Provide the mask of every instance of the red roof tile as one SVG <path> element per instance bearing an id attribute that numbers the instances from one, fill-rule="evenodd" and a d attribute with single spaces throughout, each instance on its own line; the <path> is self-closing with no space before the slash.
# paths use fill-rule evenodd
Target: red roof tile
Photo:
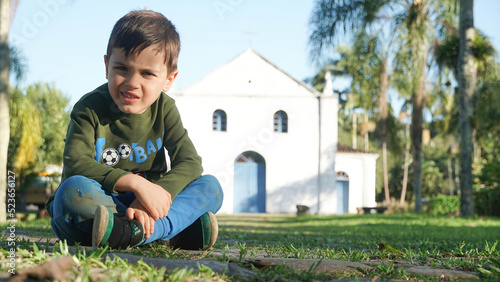
<path id="1" fill-rule="evenodd" d="M 337 146 L 337 152 L 344 153 L 360 153 L 377 154 L 375 153 L 366 151 L 355 149 L 349 146 L 338 143 Z"/>

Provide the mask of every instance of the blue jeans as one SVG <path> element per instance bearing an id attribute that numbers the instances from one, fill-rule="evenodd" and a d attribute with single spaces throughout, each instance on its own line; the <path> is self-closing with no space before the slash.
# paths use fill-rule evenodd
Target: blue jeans
<path id="1" fill-rule="evenodd" d="M 70 246 L 76 243 L 91 246 L 93 217 L 97 206 L 104 205 L 118 216 L 125 216 L 125 212 L 128 207 L 135 199 L 135 195 L 131 191 L 124 194 L 116 194 L 105 191 L 99 183 L 83 176 L 72 176 L 64 181 L 56 191 L 54 201 L 49 207 L 52 217 L 51 224 L 58 238 L 67 241 Z M 210 175 L 204 175 L 186 186 L 173 200 L 168 215 L 155 221 L 154 232 L 144 243 L 145 244 L 158 240 L 167 240 L 173 237 L 190 225 L 202 215 L 209 211 L 215 214 L 221 208 L 223 197 L 223 192 L 217 179 Z"/>

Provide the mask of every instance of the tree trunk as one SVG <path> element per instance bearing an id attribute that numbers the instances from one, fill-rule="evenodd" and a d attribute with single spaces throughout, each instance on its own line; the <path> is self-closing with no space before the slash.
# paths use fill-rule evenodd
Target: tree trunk
<path id="1" fill-rule="evenodd" d="M 476 128 L 473 128 L 472 134 L 473 152 L 473 163 L 477 163 L 476 164 L 480 162 L 481 151 L 481 147 L 478 145 L 477 140 L 477 134 L 476 136 L 477 131 Z"/>
<path id="2" fill-rule="evenodd" d="M 355 149 L 357 149 L 357 119 L 356 112 L 354 111 L 352 112 L 353 118 L 352 122 L 353 122 L 352 140 L 352 147 Z"/>
<path id="3" fill-rule="evenodd" d="M 382 160 L 383 176 L 384 186 L 385 202 L 388 204 L 390 201 L 390 195 L 388 183 L 388 175 L 387 156 L 387 144 L 385 141 L 382 145 Z"/>
<path id="4" fill-rule="evenodd" d="M 453 184 L 453 172 L 452 161 L 451 157 L 448 157 L 447 161 L 448 175 L 448 181 L 450 196 L 453 196 L 454 194 L 454 189 L 455 189 Z"/>
<path id="5" fill-rule="evenodd" d="M 422 63 L 421 71 L 417 88 L 413 95 L 412 107 L 413 107 L 412 113 L 411 132 L 412 152 L 413 160 L 412 164 L 413 172 L 413 184 L 415 199 L 415 211 L 418 213 L 422 212 L 422 166 L 423 154 L 422 150 L 423 112 L 425 105 L 425 83 L 427 54 L 426 50 L 422 50 L 426 48 L 424 43 L 420 52 L 424 52 L 422 58 Z"/>
<path id="6" fill-rule="evenodd" d="M 378 109 L 379 107 L 378 130 L 379 134 L 382 145 L 382 158 L 383 178 L 384 184 L 385 202 L 389 204 L 390 196 L 388 182 L 387 154 L 387 143 L 388 113 L 387 92 L 389 80 L 387 72 L 387 57 L 382 62 L 381 66 L 380 79 L 380 87 L 379 102 Z"/>
<path id="7" fill-rule="evenodd" d="M 460 168 L 458 160 L 458 157 L 454 157 L 455 179 L 455 187 L 457 187 L 457 190 L 460 186 Z M 461 190 L 460 193 L 461 195 Z"/>
<path id="8" fill-rule="evenodd" d="M 364 115 L 364 121 L 366 128 L 365 132 L 364 133 L 364 141 L 365 151 L 368 152 L 369 150 L 369 139 L 368 122 L 369 122 L 368 115 L 366 112 Z"/>
<path id="9" fill-rule="evenodd" d="M 9 81 L 10 59 L 8 40 L 8 36 L 10 21 L 10 0 L 0 0 L 0 223 L 6 221 L 6 207 L 7 167 L 7 162 L 8 146 L 10 134 L 9 107 Z"/>
<path id="10" fill-rule="evenodd" d="M 405 133 L 406 141 L 405 155 L 404 166 L 404 172 L 403 179 L 401 196 L 400 200 L 400 204 L 403 206 L 405 202 L 406 193 L 407 189 L 408 178 L 409 158 L 410 144 L 409 140 L 410 130 L 410 125 L 406 123 L 406 129 Z"/>
<path id="11" fill-rule="evenodd" d="M 471 120 L 473 116 L 473 97 L 477 80 L 477 67 L 474 61 L 474 56 L 472 50 L 472 41 L 476 34 L 474 26 L 473 8 L 474 0 L 460 0 L 459 41 L 458 75 L 457 79 L 458 83 L 459 116 L 460 132 L 460 158 L 461 170 L 460 174 L 461 202 L 460 212 L 461 216 L 470 216 L 474 215 L 473 191 L 472 180 L 472 155 L 473 151 L 472 136 L 472 127 Z"/>

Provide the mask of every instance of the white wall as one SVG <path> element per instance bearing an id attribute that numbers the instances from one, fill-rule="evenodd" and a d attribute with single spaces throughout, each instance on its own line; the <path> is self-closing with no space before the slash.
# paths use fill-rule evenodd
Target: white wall
<path id="1" fill-rule="evenodd" d="M 349 213 L 357 213 L 356 207 L 371 207 L 376 206 L 375 193 L 376 159 L 378 158 L 378 154 L 366 153 L 349 153 L 337 152 L 336 157 L 336 171 L 338 172 L 342 171 L 348 174 L 349 178 L 349 207 L 348 209 Z"/>
<path id="2" fill-rule="evenodd" d="M 274 213 L 283 212 L 292 213 L 296 211 L 296 204 L 315 206 L 317 202 L 318 142 L 318 127 L 317 100 L 314 96 L 310 98 L 300 97 L 291 97 L 284 99 L 280 97 L 226 97 L 186 95 L 172 95 L 179 109 L 184 125 L 203 160 L 204 173 L 215 175 L 221 183 L 225 194 L 221 212 L 232 213 L 233 207 L 234 162 L 237 156 L 245 151 L 255 151 L 264 157 L 266 164 L 266 211 Z M 278 109 L 286 112 L 288 116 L 288 133 L 278 133 L 273 131 L 273 115 Z M 212 131 L 212 118 L 213 112 L 218 109 L 223 109 L 227 115 L 227 132 Z"/>
<path id="3" fill-rule="evenodd" d="M 206 174 L 213 174 L 219 179 L 226 195 L 220 212 L 233 213 L 234 162 L 238 155 L 246 151 L 253 151 L 260 154 L 264 158 L 266 167 L 266 211 L 274 213 L 281 212 L 294 213 L 298 204 L 310 206 L 312 212 L 329 213 L 336 213 L 335 182 L 335 153 L 337 145 L 337 122 L 338 96 L 334 95 L 331 82 L 327 85 L 321 99 L 321 149 L 319 137 L 319 112 L 318 99 L 319 93 L 284 72 L 250 48 L 209 74 L 192 86 L 180 93 L 170 94 L 176 101 L 185 126 L 199 153 L 202 157 Z M 212 132 L 212 115 L 216 109 L 224 110 L 227 115 L 227 132 Z M 286 111 L 288 118 L 288 133 L 274 133 L 273 128 L 273 114 L 280 110 Z"/>
<path id="4" fill-rule="evenodd" d="M 335 161 L 335 157 L 337 145 L 337 123 L 338 101 L 338 96 L 333 94 L 333 89 L 326 90 L 325 86 L 325 93 L 322 94 L 320 103 L 321 111 L 321 132 L 320 136 L 321 140 L 320 171 L 320 206 L 315 210 L 320 214 L 337 214 L 337 207 Z"/>

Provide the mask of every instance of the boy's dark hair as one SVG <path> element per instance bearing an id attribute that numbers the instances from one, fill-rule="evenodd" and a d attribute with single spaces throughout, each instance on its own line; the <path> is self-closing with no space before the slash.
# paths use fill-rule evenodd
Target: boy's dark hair
<path id="1" fill-rule="evenodd" d="M 114 26 L 108 42 L 107 51 L 107 57 L 110 58 L 113 48 L 123 48 L 126 56 L 136 52 L 140 53 L 146 48 L 155 44 L 159 44 L 158 52 L 164 52 L 164 61 L 167 65 L 168 76 L 177 69 L 177 61 L 180 48 L 180 42 L 179 35 L 176 30 L 174 25 L 162 14 L 149 10 L 139 10 L 130 12 L 118 20 Z"/>

